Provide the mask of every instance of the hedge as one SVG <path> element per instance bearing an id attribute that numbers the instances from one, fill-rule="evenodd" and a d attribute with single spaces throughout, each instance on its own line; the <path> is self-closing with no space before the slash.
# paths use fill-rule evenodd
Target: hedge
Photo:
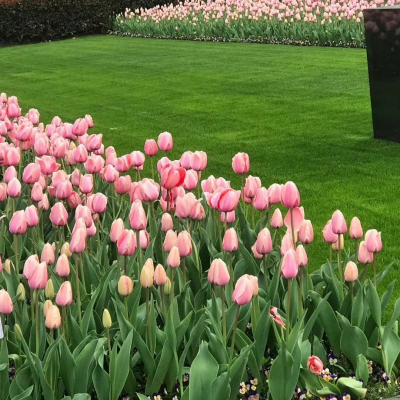
<path id="1" fill-rule="evenodd" d="M 152 7 L 160 3 L 164 4 L 170 2 L 165 0 L 158 1 L 154 0 L 0 0 L 0 46 L 12 44 L 32 43 L 67 38 L 84 35 L 106 33 L 109 29 L 112 16 L 121 12 L 127 8 Z"/>

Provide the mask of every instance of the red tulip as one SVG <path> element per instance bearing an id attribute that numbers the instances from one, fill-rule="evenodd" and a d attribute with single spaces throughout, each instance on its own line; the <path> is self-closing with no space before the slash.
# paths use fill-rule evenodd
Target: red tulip
<path id="1" fill-rule="evenodd" d="M 322 362 L 319 358 L 315 356 L 311 356 L 308 360 L 307 367 L 313 374 L 319 375 L 322 373 L 323 367 L 324 367 Z"/>
<path id="2" fill-rule="evenodd" d="M 161 173 L 161 186 L 166 189 L 169 190 L 182 185 L 184 181 L 186 173 L 185 169 L 181 168 L 175 168 L 171 166 L 164 168 Z"/>

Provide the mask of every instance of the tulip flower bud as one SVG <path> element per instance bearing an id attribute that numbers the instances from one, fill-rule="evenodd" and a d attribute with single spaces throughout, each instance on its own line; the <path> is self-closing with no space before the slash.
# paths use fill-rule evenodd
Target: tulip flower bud
<path id="1" fill-rule="evenodd" d="M 53 304 L 51 300 L 47 300 L 44 302 L 43 309 L 43 313 L 45 317 L 46 317 L 48 309 L 52 306 L 53 306 Z"/>
<path id="2" fill-rule="evenodd" d="M 167 281 L 165 285 L 164 286 L 164 293 L 167 295 L 169 295 L 171 291 L 172 287 L 170 279 L 167 276 Z"/>
<path id="3" fill-rule="evenodd" d="M 186 231 L 183 231 L 179 233 L 178 238 L 178 245 L 179 253 L 180 257 L 185 257 L 189 256 L 192 252 L 192 245 L 191 238 L 190 234 Z"/>
<path id="4" fill-rule="evenodd" d="M 295 279 L 298 274 L 298 266 L 296 258 L 296 254 L 295 250 L 291 249 L 286 252 L 282 259 L 281 273 L 284 278 L 289 279 Z"/>
<path id="5" fill-rule="evenodd" d="M 149 258 L 145 261 L 144 266 L 145 267 L 146 267 L 150 269 L 153 274 L 154 272 L 154 263 L 152 259 L 150 258 Z"/>
<path id="6" fill-rule="evenodd" d="M 46 284 L 45 291 L 45 296 L 47 299 L 51 299 L 54 298 L 55 294 L 54 287 L 53 283 L 51 279 L 49 279 Z"/>
<path id="7" fill-rule="evenodd" d="M 168 279 L 164 267 L 160 264 L 159 263 L 155 269 L 154 276 L 154 283 L 157 285 L 161 286 L 166 284 Z"/>
<path id="8" fill-rule="evenodd" d="M 70 250 L 70 247 L 69 242 L 65 242 L 62 246 L 60 252 L 61 255 L 64 254 L 69 258 L 73 255 L 72 254 Z"/>
<path id="9" fill-rule="evenodd" d="M 12 300 L 8 292 L 3 289 L 1 289 L 0 292 L 0 314 L 8 314 L 12 313 L 13 309 L 13 305 Z"/>
<path id="10" fill-rule="evenodd" d="M 374 255 L 373 253 L 368 251 L 366 245 L 365 241 L 363 241 L 360 243 L 358 256 L 358 261 L 363 264 L 370 264 L 372 263 L 374 259 Z"/>
<path id="11" fill-rule="evenodd" d="M 10 276 L 11 274 L 11 261 L 8 259 L 7 258 L 4 265 L 4 269 Z"/>
<path id="12" fill-rule="evenodd" d="M 122 275 L 119 280 L 118 285 L 118 291 L 121 296 L 128 296 L 132 293 L 134 284 L 133 283 L 132 279 L 130 277 L 123 275 Z"/>
<path id="13" fill-rule="evenodd" d="M 63 282 L 57 294 L 56 301 L 57 305 L 62 306 L 67 306 L 71 304 L 72 304 L 73 298 L 72 287 L 70 282 L 68 281 L 64 281 L 66 282 Z"/>
<path id="14" fill-rule="evenodd" d="M 344 278 L 346 282 L 353 282 L 357 280 L 358 278 L 358 270 L 357 266 L 354 262 L 350 261 L 346 265 L 344 273 Z"/>
<path id="15" fill-rule="evenodd" d="M 173 230 L 173 222 L 171 214 L 165 213 L 162 215 L 161 226 L 161 230 L 164 232 L 166 232 L 170 230 Z"/>
<path id="16" fill-rule="evenodd" d="M 54 305 L 52 305 L 48 310 L 46 314 L 45 325 L 48 329 L 58 329 L 61 324 L 61 316 L 58 307 Z"/>
<path id="17" fill-rule="evenodd" d="M 51 265 L 54 263 L 55 259 L 55 253 L 53 247 L 50 243 L 46 243 L 43 248 L 42 250 L 41 257 L 41 262 L 45 262 L 49 265 Z"/>
<path id="18" fill-rule="evenodd" d="M 338 251 L 340 247 L 341 252 L 344 248 L 344 236 L 341 234 L 338 239 L 335 243 L 332 243 L 332 249 L 336 251 Z"/>
<path id="19" fill-rule="evenodd" d="M 354 217 L 351 221 L 349 232 L 351 238 L 356 240 L 362 238 L 363 236 L 363 231 L 360 220 L 356 217 Z"/>
<path id="20" fill-rule="evenodd" d="M 154 277 L 154 273 L 150 268 L 145 265 L 142 269 L 140 277 L 140 281 L 143 288 L 149 288 L 152 286 L 153 286 Z"/>
<path id="21" fill-rule="evenodd" d="M 223 240 L 222 247 L 225 252 L 234 252 L 238 250 L 238 245 L 239 245 L 238 241 L 238 237 L 236 232 L 234 228 L 229 228 L 231 229 L 226 230 Z"/>
<path id="22" fill-rule="evenodd" d="M 320 375 L 323 369 L 323 363 L 319 358 L 315 356 L 311 356 L 308 360 L 307 367 L 312 374 Z"/>
<path id="23" fill-rule="evenodd" d="M 26 294 L 24 285 L 21 283 L 20 282 L 17 288 L 16 295 L 18 301 L 23 302 L 26 300 Z"/>
<path id="24" fill-rule="evenodd" d="M 14 327 L 14 333 L 15 337 L 18 342 L 22 342 L 23 338 L 23 336 L 21 328 L 19 324 L 15 324 Z"/>
<path id="25" fill-rule="evenodd" d="M 278 229 L 282 227 L 284 223 L 281 211 L 277 208 L 274 212 L 271 219 L 270 224 L 271 222 L 271 227 Z"/>
<path id="26" fill-rule="evenodd" d="M 234 291 L 232 295 L 232 301 L 240 306 L 246 304 L 250 302 L 253 296 L 254 292 L 254 286 L 252 281 L 248 279 L 248 277 L 244 275 L 245 276 L 240 277 L 236 283 Z"/>
<path id="27" fill-rule="evenodd" d="M 110 329 L 112 325 L 112 321 L 111 316 L 108 310 L 106 309 L 104 309 L 102 319 L 103 327 L 106 329 Z"/>
<path id="28" fill-rule="evenodd" d="M 178 268 L 180 264 L 180 259 L 179 250 L 177 246 L 173 246 L 169 253 L 167 260 L 167 264 L 172 268 Z"/>
<path id="29" fill-rule="evenodd" d="M 175 231 L 171 230 L 168 230 L 165 237 L 164 241 L 163 246 L 164 251 L 169 252 L 172 248 L 173 247 L 178 245 L 178 237 Z"/>

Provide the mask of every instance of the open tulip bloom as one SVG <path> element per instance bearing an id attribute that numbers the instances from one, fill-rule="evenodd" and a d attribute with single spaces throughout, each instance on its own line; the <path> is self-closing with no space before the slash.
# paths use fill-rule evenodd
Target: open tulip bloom
<path id="1" fill-rule="evenodd" d="M 23 117 L 16 97 L 1 94 L 0 102 L 0 163 L 3 171 L 0 192 L 2 243 L 0 261 L 0 400 L 9 398 L 56 399 L 66 396 L 117 400 L 121 396 L 153 396 L 156 400 L 165 392 L 166 399 L 187 398 L 212 399 L 214 387 L 229 400 L 236 400 L 238 396 L 270 396 L 275 400 L 289 400 L 300 390 L 315 395 L 365 397 L 369 378 L 368 362 L 373 362 L 382 372 L 380 376 L 389 377 L 399 370 L 400 340 L 396 326 L 400 311 L 400 300 L 395 304 L 393 318 L 381 318 L 393 290 L 393 282 L 384 296 L 380 297 L 377 287 L 392 266 L 381 269 L 379 253 L 383 250 L 380 231 L 372 229 L 363 234 L 360 221 L 354 218 L 347 233 L 347 217 L 337 210 L 324 228 L 323 237 L 330 247 L 329 262 L 316 270 L 309 250 L 322 235 L 314 235 L 313 226 L 300 202 L 300 189 L 293 182 L 271 183 L 249 176 L 250 156 L 244 152 L 232 156 L 232 169 L 244 179 L 241 187 L 220 177 L 207 176 L 207 155 L 197 149 L 183 151 L 167 131 L 146 142 L 143 149 L 125 149 L 131 153 L 117 154 L 113 147 L 104 148 L 101 135 L 93 134 L 93 119 L 88 116 L 69 123 L 56 117 L 45 127 L 36 111 Z M 328 380 L 323 352 L 332 352 L 346 362 L 334 372 L 339 376 Z M 173 149 L 184 154 L 175 161 L 157 151 L 168 152 Z M 348 379 L 349 367 L 363 381 Z M 252 217 L 254 209 L 262 214 L 257 222 Z M 157 171 L 146 160 L 148 156 L 157 163 Z M 359 264 L 364 264 L 364 272 L 358 275 Z M 12 370 L 15 376 L 11 384 L 8 373 Z M 332 243 L 337 254 L 337 261 L 333 259 Z M 321 358 L 311 355 L 311 347 Z M 268 381 L 262 378 L 267 370 Z"/>

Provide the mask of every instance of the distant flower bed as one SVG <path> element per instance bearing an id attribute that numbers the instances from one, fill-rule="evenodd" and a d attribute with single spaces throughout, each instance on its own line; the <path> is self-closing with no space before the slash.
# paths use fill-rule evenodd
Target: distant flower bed
<path id="1" fill-rule="evenodd" d="M 308 45 L 314 45 L 352 47 L 364 47 L 364 30 L 362 9 L 383 6 L 389 6 L 400 4 L 400 0 L 373 0 L 369 2 L 360 0 L 321 1 L 307 0 L 262 0 L 258 1 L 246 0 L 218 0 L 214 2 L 210 0 L 206 2 L 190 1 L 173 5 L 143 9 L 129 10 L 117 16 L 114 25 L 114 32 L 124 35 L 147 37 L 187 39 L 193 40 L 238 41 Z"/>

